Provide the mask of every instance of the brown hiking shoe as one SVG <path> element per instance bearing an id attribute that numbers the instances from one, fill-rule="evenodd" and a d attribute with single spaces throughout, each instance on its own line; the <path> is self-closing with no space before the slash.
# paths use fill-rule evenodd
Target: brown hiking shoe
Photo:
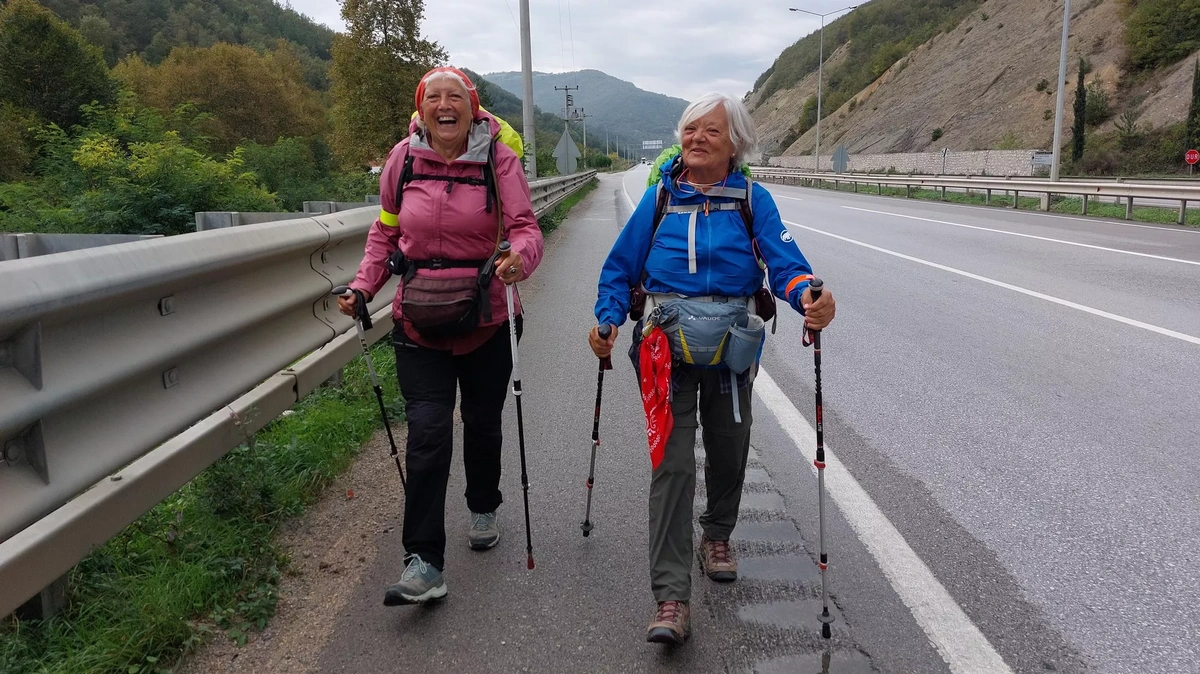
<path id="1" fill-rule="evenodd" d="M 703 569 L 710 579 L 717 582 L 731 582 L 737 580 L 737 564 L 728 541 L 714 541 L 705 536 L 701 539 L 701 549 Z"/>
<path id="2" fill-rule="evenodd" d="M 647 642 L 658 643 L 683 644 L 690 635 L 690 612 L 689 603 L 671 600 L 669 601 L 659 602 L 654 621 L 648 626 Z"/>

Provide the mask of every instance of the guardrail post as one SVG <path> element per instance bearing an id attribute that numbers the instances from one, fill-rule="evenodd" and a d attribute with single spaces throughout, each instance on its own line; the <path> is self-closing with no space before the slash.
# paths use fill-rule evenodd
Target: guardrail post
<path id="1" fill-rule="evenodd" d="M 1178 213 L 1178 224 L 1182 225 L 1186 223 L 1186 218 L 1187 200 L 1181 200 Z"/>
<path id="2" fill-rule="evenodd" d="M 1081 215 L 1087 215 L 1088 208 L 1089 202 L 1089 194 L 1082 194 L 1082 208 Z"/>
<path id="3" fill-rule="evenodd" d="M 1050 210 L 1052 198 L 1052 194 L 1048 192 L 1044 194 L 1044 195 L 1041 201 L 1041 210 L 1048 212 Z"/>
<path id="4" fill-rule="evenodd" d="M 946 187 L 942 185 L 941 190 L 941 200 L 944 201 L 946 200 Z"/>
<path id="5" fill-rule="evenodd" d="M 985 205 L 991 206 L 991 195 L 992 191 L 990 188 L 985 190 Z"/>
<path id="6" fill-rule="evenodd" d="M 882 195 L 882 183 L 878 184 L 878 194 L 881 195 Z"/>
<path id="7" fill-rule="evenodd" d="M 1013 200 L 1012 209 L 1018 209 L 1019 205 L 1019 191 L 1013 190 L 1012 195 L 1013 193 Z"/>
<path id="8" fill-rule="evenodd" d="M 854 193 L 858 194 L 858 183 L 856 180 L 853 184 L 854 188 Z"/>
<path id="9" fill-rule="evenodd" d="M 1129 196 L 1127 199 L 1125 219 L 1128 220 L 1132 219 L 1133 211 L 1133 196 Z"/>
<path id="10" fill-rule="evenodd" d="M 910 185 L 906 185 L 906 198 L 911 198 L 912 196 L 912 186 Z"/>
<path id="11" fill-rule="evenodd" d="M 67 576 L 65 574 L 53 582 L 15 611 L 15 615 L 23 619 L 46 620 L 59 613 L 66 605 Z"/>

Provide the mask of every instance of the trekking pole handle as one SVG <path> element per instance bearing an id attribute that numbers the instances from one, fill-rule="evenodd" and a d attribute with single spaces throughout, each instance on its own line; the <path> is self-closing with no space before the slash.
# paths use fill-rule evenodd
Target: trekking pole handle
<path id="1" fill-rule="evenodd" d="M 823 290 L 823 281 L 819 278 L 814 277 L 809 286 L 811 298 L 815 302 L 820 296 Z"/>
<path id="2" fill-rule="evenodd" d="M 607 341 L 612 333 L 612 326 L 609 324 L 600 324 L 597 329 L 597 333 L 600 338 Z M 611 356 L 600 358 L 600 366 L 602 370 L 612 369 Z"/>
<path id="3" fill-rule="evenodd" d="M 503 253 L 508 252 L 511 248 L 511 244 L 506 240 L 501 242 L 500 242 L 498 246 L 498 250 Z"/>
<path id="4" fill-rule="evenodd" d="M 330 294 L 341 297 L 348 297 L 352 295 L 356 297 L 355 307 L 356 319 L 362 323 L 362 327 L 364 331 L 373 329 L 373 324 L 366 303 L 365 293 L 357 289 L 353 289 L 345 285 L 334 287 Z"/>

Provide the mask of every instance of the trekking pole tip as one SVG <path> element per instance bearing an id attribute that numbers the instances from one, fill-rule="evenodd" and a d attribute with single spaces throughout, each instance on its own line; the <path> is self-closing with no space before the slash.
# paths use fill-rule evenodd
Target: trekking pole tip
<path id="1" fill-rule="evenodd" d="M 831 629 L 829 623 L 823 623 L 822 626 L 822 637 L 826 639 L 831 639 Z"/>
<path id="2" fill-rule="evenodd" d="M 527 570 L 533 570 L 535 567 L 534 559 L 530 553 L 527 560 Z"/>

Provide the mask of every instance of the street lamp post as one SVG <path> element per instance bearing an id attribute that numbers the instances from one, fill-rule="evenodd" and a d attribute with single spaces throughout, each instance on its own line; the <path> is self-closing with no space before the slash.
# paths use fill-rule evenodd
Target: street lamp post
<path id="1" fill-rule="evenodd" d="M 819 17 L 821 21 L 821 26 L 819 36 L 818 85 L 817 104 L 816 135 L 815 150 L 816 171 L 820 172 L 820 130 L 822 106 L 823 66 L 823 39 L 824 17 L 856 8 L 857 4 L 825 13 L 819 13 L 797 8 L 788 8 L 794 12 L 800 12 Z"/>
<path id="2" fill-rule="evenodd" d="M 1068 46 L 1070 11 L 1070 0 L 1065 0 L 1064 8 L 1057 92 L 1056 108 L 1054 125 L 1052 162 L 1050 180 L 1055 181 L 1059 180 L 1060 166 L 1062 127 L 1064 103 L 1064 91 L 1067 74 L 1066 70 Z"/>

